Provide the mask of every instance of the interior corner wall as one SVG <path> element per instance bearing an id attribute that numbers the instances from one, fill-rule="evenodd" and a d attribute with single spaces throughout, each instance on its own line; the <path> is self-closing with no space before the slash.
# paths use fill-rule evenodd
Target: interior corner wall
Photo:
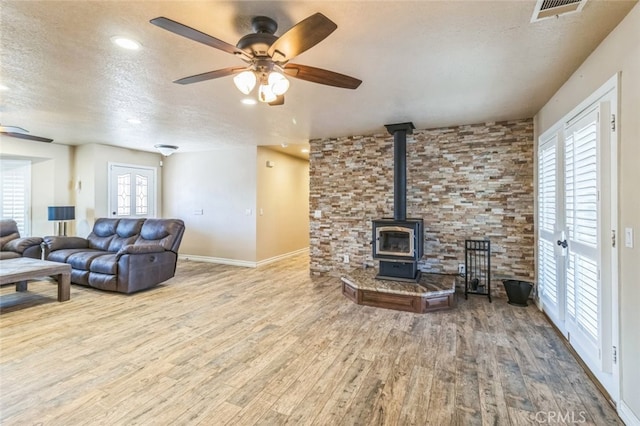
<path id="1" fill-rule="evenodd" d="M 258 262 L 274 258 L 308 248 L 309 244 L 309 165 L 308 161 L 278 152 L 274 150 L 258 146 L 257 155 L 257 258 Z M 271 167 L 266 166 L 269 160 Z"/>
<path id="2" fill-rule="evenodd" d="M 464 239 L 490 239 L 492 249 L 491 262 L 493 272 L 534 280 L 533 199 L 533 121 L 529 119 L 497 122 L 416 131 L 407 136 L 407 218 L 423 218 L 425 230 L 424 254 L 420 268 L 433 272 L 456 273 L 458 263 L 464 263 Z M 322 218 L 311 218 L 310 258 L 312 274 L 335 273 L 365 264 L 374 266 L 370 243 L 372 239 L 371 220 L 393 216 L 393 137 L 388 134 L 310 140 L 310 211 L 321 210 Z M 350 263 L 343 263 L 343 255 L 349 255 Z M 501 286 L 495 286 L 494 291 L 502 291 Z"/>
<path id="3" fill-rule="evenodd" d="M 256 262 L 256 163 L 257 151 L 255 146 L 230 148 L 206 152 L 178 153 L 164 159 L 162 171 L 164 185 L 163 198 L 163 216 L 183 219 L 186 227 L 180 250 L 181 256 L 191 256 L 223 262 Z"/>
<path id="4" fill-rule="evenodd" d="M 75 202 L 72 187 L 73 175 L 74 147 L 53 143 L 46 143 L 24 140 L 20 140 L 0 135 L 0 157 L 31 160 L 31 234 L 35 236 L 54 235 L 54 225 L 48 221 L 47 207 L 53 205 L 71 205 Z"/>
<path id="5" fill-rule="evenodd" d="M 134 150 L 112 146 L 96 144 L 77 145 L 75 156 L 75 182 L 80 181 L 80 188 L 75 188 L 76 208 L 76 235 L 86 237 L 91 231 L 96 218 L 109 217 L 108 204 L 108 163 L 118 163 L 157 168 L 157 209 L 156 216 L 162 217 L 162 192 L 163 184 L 162 175 L 159 165 L 162 156 L 157 153 Z"/>
<path id="6" fill-rule="evenodd" d="M 621 409 L 631 410 L 637 422 L 640 417 L 640 362 L 640 340 L 637 336 L 640 322 L 640 286 L 638 278 L 640 273 L 640 192 L 637 187 L 640 182 L 640 119 L 640 25 L 640 2 L 629 13 L 625 18 L 605 39 L 536 115 L 536 137 L 543 133 L 603 84 L 616 73 L 620 72 L 618 132 L 619 136 L 618 155 L 618 219 L 620 240 L 624 242 L 624 228 L 633 228 L 635 235 L 633 248 L 620 245 L 619 252 L 620 357 L 621 379 Z"/>

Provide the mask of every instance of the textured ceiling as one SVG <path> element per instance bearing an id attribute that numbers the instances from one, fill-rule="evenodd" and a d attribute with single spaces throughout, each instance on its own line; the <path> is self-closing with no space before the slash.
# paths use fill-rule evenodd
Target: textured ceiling
<path id="1" fill-rule="evenodd" d="M 222 146 L 304 144 L 308 139 L 383 132 L 386 123 L 413 121 L 418 129 L 533 116 L 607 34 L 620 22 L 637 1 L 611 1 L 589 0 L 581 13 L 529 23 L 536 1 L 325 1 L 291 2 L 267 1 L 248 2 L 188 1 L 1 1 L 0 6 L 0 84 L 9 88 L 0 93 L 0 124 L 24 127 L 33 134 L 53 138 L 55 143 L 70 144 L 99 143 L 152 151 L 155 143 L 178 145 L 181 152 L 211 150 Z M 162 15 L 233 44 L 250 30 L 251 17 L 265 14 L 279 23 L 278 35 L 316 11 L 324 14 L 338 25 L 338 29 L 322 42 L 296 58 L 294 62 L 348 74 L 364 81 L 357 90 L 340 89 L 292 79 L 285 105 L 273 108 L 263 104 L 247 106 L 239 102 L 243 97 L 229 77 L 184 86 L 172 83 L 174 79 L 244 63 L 231 55 L 171 33 L 148 23 L 151 19 Z M 137 39 L 143 48 L 135 52 L 118 48 L 109 40 L 117 34 Z M 2 138 L 2 143 L 23 143 L 19 139 Z M 130 117 L 141 120 L 140 125 L 127 122 Z"/>

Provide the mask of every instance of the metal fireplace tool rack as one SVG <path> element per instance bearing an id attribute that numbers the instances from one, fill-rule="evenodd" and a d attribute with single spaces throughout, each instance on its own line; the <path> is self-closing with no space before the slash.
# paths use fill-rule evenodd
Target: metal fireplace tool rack
<path id="1" fill-rule="evenodd" d="M 491 303 L 491 281 L 490 246 L 490 240 L 465 240 L 465 299 L 468 299 L 468 294 L 482 295 L 488 296 Z"/>

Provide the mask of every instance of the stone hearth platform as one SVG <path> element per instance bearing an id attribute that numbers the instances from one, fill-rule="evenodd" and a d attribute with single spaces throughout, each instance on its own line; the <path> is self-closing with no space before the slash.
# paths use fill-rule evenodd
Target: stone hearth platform
<path id="1" fill-rule="evenodd" d="M 423 313 L 445 309 L 449 309 L 455 306 L 455 296 L 456 276 L 443 274 L 423 273 L 418 283 L 412 283 L 400 281 L 382 280 L 375 279 L 377 268 L 367 268 L 365 269 L 354 269 L 341 277 L 343 295 L 357 304 L 411 312 L 418 313 Z"/>

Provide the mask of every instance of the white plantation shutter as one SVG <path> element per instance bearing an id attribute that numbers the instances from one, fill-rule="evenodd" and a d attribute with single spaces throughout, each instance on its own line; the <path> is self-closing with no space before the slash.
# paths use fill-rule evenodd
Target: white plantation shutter
<path id="1" fill-rule="evenodd" d="M 558 304 L 557 271 L 554 236 L 556 225 L 557 184 L 556 180 L 557 164 L 557 134 L 541 146 L 538 155 L 538 216 L 539 222 L 538 271 L 538 279 L 542 297 L 556 309 Z"/>
<path id="2" fill-rule="evenodd" d="M 581 115 L 578 119 L 568 125 L 565 131 L 566 136 L 565 149 L 565 200 L 567 239 L 569 244 L 567 278 L 567 316 L 596 343 L 599 339 L 599 297 L 598 246 L 598 155 L 597 146 L 598 110 L 595 108 Z"/>
<path id="3" fill-rule="evenodd" d="M 615 401 L 619 400 L 620 386 L 619 351 L 619 305 L 618 248 L 609 237 L 618 230 L 617 178 L 618 174 L 618 133 L 616 129 L 621 127 L 617 106 L 620 74 L 616 74 L 539 137 L 537 153 L 537 196 L 536 221 L 538 232 L 536 276 L 538 281 L 540 306 L 566 338 L 585 364 Z M 557 243 L 566 240 L 566 248 L 561 248 Z"/>
<path id="4" fill-rule="evenodd" d="M 0 217 L 3 219 L 13 219 L 17 222 L 19 231 L 22 236 L 26 236 L 30 235 L 30 222 L 29 218 L 30 202 L 30 191 L 31 165 L 30 161 L 22 160 L 6 160 L 0 160 L 0 175 L 1 179 L 0 190 Z"/>

